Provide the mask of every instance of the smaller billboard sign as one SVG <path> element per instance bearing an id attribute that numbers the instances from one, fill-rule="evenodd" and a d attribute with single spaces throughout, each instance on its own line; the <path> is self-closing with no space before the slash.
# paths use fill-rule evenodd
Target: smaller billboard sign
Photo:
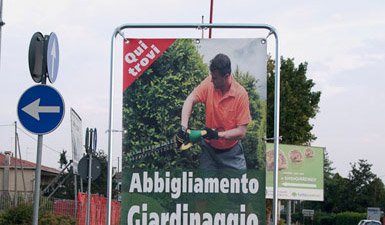
<path id="1" fill-rule="evenodd" d="M 323 179 L 324 157 L 324 148 L 319 147 L 288 145 L 281 144 L 279 145 L 278 170 L 278 199 L 299 200 L 320 201 L 324 201 L 324 186 Z M 271 143 L 266 143 L 266 198 L 273 198 L 273 182 L 274 160 L 274 145 Z"/>
<path id="2" fill-rule="evenodd" d="M 302 213 L 304 217 L 313 217 L 314 215 L 314 210 L 306 209 L 302 209 Z"/>
<path id="3" fill-rule="evenodd" d="M 368 207 L 367 210 L 367 219 L 372 220 L 376 220 L 380 221 L 381 216 L 381 212 L 380 208 L 374 207 Z"/>

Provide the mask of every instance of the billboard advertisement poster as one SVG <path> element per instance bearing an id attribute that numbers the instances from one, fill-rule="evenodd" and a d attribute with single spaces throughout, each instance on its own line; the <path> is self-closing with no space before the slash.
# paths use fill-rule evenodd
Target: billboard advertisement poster
<path id="1" fill-rule="evenodd" d="M 323 201 L 324 197 L 323 168 L 324 170 L 324 148 L 322 147 L 301 146 L 293 145 L 279 144 L 278 185 L 278 199 L 296 200 Z M 273 198 L 273 180 L 274 158 L 274 144 L 270 143 L 266 143 L 266 191 L 267 189 L 266 198 Z"/>
<path id="2" fill-rule="evenodd" d="M 73 170 L 75 174 L 78 174 L 78 163 L 82 157 L 83 155 L 83 150 L 82 139 L 83 141 L 82 132 L 82 121 L 80 117 L 76 112 L 75 110 L 71 108 L 70 110 L 71 130 L 72 150 Z"/>
<path id="3" fill-rule="evenodd" d="M 266 137 L 266 84 L 267 52 L 265 39 L 129 39 L 123 45 L 123 129 L 127 131 L 123 136 L 123 158 L 121 224 L 197 224 L 265 224 L 265 146 L 261 138 Z M 182 128 L 184 114 L 187 107 L 187 125 Z"/>

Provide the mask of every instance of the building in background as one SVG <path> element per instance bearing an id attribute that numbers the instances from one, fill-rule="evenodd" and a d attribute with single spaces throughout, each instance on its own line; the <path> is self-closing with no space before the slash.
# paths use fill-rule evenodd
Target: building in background
<path id="1" fill-rule="evenodd" d="M 12 152 L 8 151 L 0 154 L 0 209 L 6 207 L 10 204 L 12 205 L 21 200 L 28 201 L 33 199 L 33 195 L 35 178 L 35 172 L 36 164 L 32 162 L 18 159 L 14 158 Z M 41 169 L 41 186 L 43 187 L 49 184 L 60 172 L 59 170 L 50 167 L 42 166 Z"/>

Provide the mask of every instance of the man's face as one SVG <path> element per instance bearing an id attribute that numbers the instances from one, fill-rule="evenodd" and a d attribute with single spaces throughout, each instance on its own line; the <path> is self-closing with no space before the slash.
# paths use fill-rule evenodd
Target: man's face
<path id="1" fill-rule="evenodd" d="M 215 89 L 217 89 L 224 90 L 226 86 L 226 81 L 229 74 L 227 74 L 224 76 L 220 75 L 217 71 L 214 71 L 210 73 L 211 75 L 212 80 L 211 78 L 211 80 L 213 83 Z"/>

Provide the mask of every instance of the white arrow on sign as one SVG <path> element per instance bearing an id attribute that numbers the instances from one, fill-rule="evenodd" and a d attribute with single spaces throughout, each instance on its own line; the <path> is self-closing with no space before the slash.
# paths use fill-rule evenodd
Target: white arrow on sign
<path id="1" fill-rule="evenodd" d="M 39 113 L 59 113 L 60 111 L 60 106 L 40 106 L 40 99 L 41 98 L 37 99 L 31 103 L 22 108 L 22 112 L 23 111 L 28 114 L 34 118 L 39 121 L 40 120 Z"/>
<path id="2" fill-rule="evenodd" d="M 55 65 L 56 51 L 56 43 L 54 38 L 51 52 L 52 59 L 51 70 L 52 71 L 51 73 L 53 76 L 54 72 Z"/>
<path id="3" fill-rule="evenodd" d="M 284 186 L 293 187 L 304 187 L 315 188 L 316 186 L 315 184 L 311 184 L 295 183 L 285 183 L 287 182 L 281 184 Z"/>

